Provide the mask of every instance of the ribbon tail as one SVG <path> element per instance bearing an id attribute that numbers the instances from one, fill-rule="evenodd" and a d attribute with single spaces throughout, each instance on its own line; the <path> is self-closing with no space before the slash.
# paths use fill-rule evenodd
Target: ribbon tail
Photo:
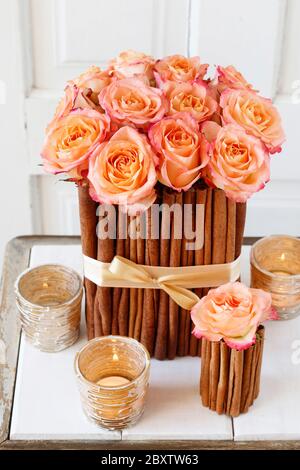
<path id="1" fill-rule="evenodd" d="M 160 286 L 178 305 L 186 310 L 190 310 L 198 303 L 200 299 L 199 298 L 196 294 L 189 290 L 185 288 L 173 285 L 170 285 L 165 283 L 161 283 Z"/>

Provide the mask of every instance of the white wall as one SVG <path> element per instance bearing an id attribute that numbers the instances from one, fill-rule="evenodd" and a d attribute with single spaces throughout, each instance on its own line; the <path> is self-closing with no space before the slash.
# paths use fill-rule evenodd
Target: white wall
<path id="1" fill-rule="evenodd" d="M 20 54 L 19 19 L 17 4 L 16 0 L 0 0 L 0 81 L 1 85 L 0 100 L 0 264 L 1 266 L 4 247 L 8 240 L 18 235 L 30 233 L 31 229 L 31 223 L 29 189 L 29 161 L 27 149 L 27 138 L 24 125 L 24 99 L 22 63 Z"/>

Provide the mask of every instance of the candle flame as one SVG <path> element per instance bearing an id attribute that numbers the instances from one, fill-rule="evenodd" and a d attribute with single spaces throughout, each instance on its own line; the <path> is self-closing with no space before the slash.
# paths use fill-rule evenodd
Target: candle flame
<path id="1" fill-rule="evenodd" d="M 118 355 L 115 353 L 113 355 L 113 361 L 118 361 L 119 359 Z"/>

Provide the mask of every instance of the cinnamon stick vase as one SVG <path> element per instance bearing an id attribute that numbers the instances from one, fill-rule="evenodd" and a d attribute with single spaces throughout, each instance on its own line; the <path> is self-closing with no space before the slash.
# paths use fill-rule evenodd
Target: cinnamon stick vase
<path id="1" fill-rule="evenodd" d="M 224 341 L 214 342 L 202 338 L 201 364 L 200 393 L 203 405 L 220 414 L 225 414 L 236 418 L 239 414 L 247 412 L 249 408 L 257 397 L 259 393 L 264 340 L 264 326 L 259 326 L 256 335 L 256 343 L 246 350 L 238 351 L 227 346 Z"/>
<path id="2" fill-rule="evenodd" d="M 129 227 L 138 227 L 142 232 L 143 220 L 142 216 L 128 217 L 126 225 L 116 205 L 115 212 L 117 230 L 128 234 L 112 240 L 108 239 L 101 240 L 97 238 L 96 226 L 101 227 L 101 216 L 96 214 L 98 205 L 90 199 L 87 185 L 78 188 L 79 196 L 81 235 L 83 253 L 90 257 L 109 263 L 116 254 L 141 264 L 171 267 L 194 265 L 206 265 L 230 262 L 239 256 L 242 244 L 247 204 L 231 202 L 225 195 L 224 190 L 212 189 L 201 183 L 196 183 L 189 191 L 180 193 L 158 184 L 156 204 L 162 205 L 158 222 L 152 221 L 149 209 L 145 215 L 148 231 L 154 228 L 159 235 L 158 239 L 144 238 L 132 238 Z M 188 311 L 182 309 L 164 292 L 159 290 L 98 287 L 85 278 L 86 300 L 86 318 L 88 338 L 111 334 L 120 334 L 133 337 L 144 344 L 152 356 L 160 360 L 189 355 L 194 356 L 201 356 L 201 341 L 192 335 L 193 326 Z M 204 209 L 203 220 L 203 246 L 191 251 L 186 250 L 186 242 L 184 234 L 185 210 L 182 210 L 182 238 L 175 237 L 176 229 L 173 215 L 167 209 L 174 204 L 178 205 L 189 204 L 194 219 L 192 226 L 193 231 L 196 225 L 196 204 L 202 204 Z M 209 288 L 195 290 L 199 298 L 207 294 Z"/>

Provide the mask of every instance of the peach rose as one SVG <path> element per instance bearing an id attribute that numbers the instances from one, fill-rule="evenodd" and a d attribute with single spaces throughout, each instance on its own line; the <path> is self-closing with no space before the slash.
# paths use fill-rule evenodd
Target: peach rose
<path id="1" fill-rule="evenodd" d="M 160 84 L 166 81 L 187 82 L 192 82 L 198 79 L 202 79 L 207 72 L 208 64 L 201 64 L 199 57 L 188 58 L 184 56 L 180 55 L 171 55 L 173 56 L 168 56 L 163 59 L 157 61 L 154 68 L 156 73 L 155 72 L 155 77 L 158 84 L 160 87 Z"/>
<path id="2" fill-rule="evenodd" d="M 104 87 L 108 86 L 111 81 L 111 77 L 109 75 L 108 71 L 102 71 L 99 67 L 95 66 L 91 66 L 83 73 L 78 77 L 70 82 L 75 84 L 79 89 L 90 89 L 90 99 L 95 105 L 99 105 L 98 96 L 101 91 Z"/>
<path id="3" fill-rule="evenodd" d="M 155 59 L 149 55 L 132 50 L 122 51 L 115 59 L 112 59 L 109 63 L 109 73 L 119 79 L 124 78 L 129 78 L 135 76 L 146 76 L 149 81 L 153 80 L 153 68 L 155 61 Z"/>
<path id="4" fill-rule="evenodd" d="M 113 81 L 109 86 L 103 89 L 99 96 L 99 100 L 101 105 L 109 115 L 114 122 L 127 125 L 133 124 L 137 127 L 144 128 L 150 124 L 158 121 L 164 116 L 166 108 L 166 102 L 161 90 L 146 85 L 143 80 L 136 78 L 125 79 Z"/>
<path id="5" fill-rule="evenodd" d="M 265 183 L 269 181 L 270 175 L 269 154 L 260 139 L 246 133 L 242 128 L 233 125 L 229 125 L 222 127 L 215 123 L 207 121 L 202 125 L 201 129 L 207 139 L 211 143 L 210 150 L 210 159 L 206 170 L 207 178 L 218 188 L 223 189 L 228 197 L 237 202 L 244 202 L 252 195 L 256 192 L 264 188 Z"/>
<path id="6" fill-rule="evenodd" d="M 198 128 L 198 124 L 189 113 L 179 113 L 171 117 L 165 118 L 158 123 L 152 126 L 149 132 L 149 136 L 152 146 L 159 156 L 159 161 L 158 178 L 164 184 L 179 191 L 189 189 L 202 175 L 202 171 L 208 162 L 207 146 L 205 140 L 201 138 Z"/>
<path id="7" fill-rule="evenodd" d="M 224 284 L 216 289 L 211 289 L 206 296 L 202 298 L 193 308 L 191 312 L 192 320 L 195 326 L 193 333 L 197 338 L 203 337 L 210 341 L 218 341 L 222 340 L 230 347 L 234 349 L 241 350 L 249 348 L 256 340 L 256 332 L 259 325 L 266 320 L 274 320 L 278 318 L 276 313 L 271 304 L 271 294 L 259 289 L 255 289 L 249 288 L 239 282 Z"/>
<path id="8" fill-rule="evenodd" d="M 155 165 L 156 157 L 148 141 L 147 137 L 141 134 L 132 127 L 126 126 L 118 130 L 109 141 L 102 144 L 96 148 L 90 160 L 88 178 L 90 182 L 90 193 L 92 198 L 97 202 L 109 204 L 117 204 L 121 206 L 131 215 L 133 215 L 148 208 L 154 201 L 156 197 L 154 187 L 157 180 Z"/>
<path id="9" fill-rule="evenodd" d="M 282 128 L 280 116 L 277 110 L 269 99 L 263 98 L 251 91 L 238 89 L 239 90 L 229 89 L 222 93 L 220 100 L 220 105 L 222 109 L 222 119 L 225 124 L 232 123 L 238 124 L 242 127 L 249 133 L 261 139 L 271 153 L 281 152 L 281 146 L 285 139 L 284 132 Z"/>
<path id="10" fill-rule="evenodd" d="M 65 93 L 63 97 L 60 101 L 56 109 L 55 114 L 52 120 L 45 130 L 47 134 L 55 124 L 57 120 L 69 114 L 73 110 L 79 108 L 83 109 L 85 108 L 90 109 L 94 109 L 101 112 L 101 107 L 95 104 L 91 97 L 93 92 L 89 89 L 80 89 L 74 84 L 70 82 L 65 89 Z"/>
<path id="11" fill-rule="evenodd" d="M 79 109 L 70 112 L 68 115 L 58 119 L 47 135 L 41 154 L 45 170 L 53 174 L 67 172 L 73 179 L 81 179 L 87 171 L 89 158 L 95 147 L 107 138 L 110 128 L 110 121 L 108 117 L 94 110 L 86 109 Z"/>
<path id="12" fill-rule="evenodd" d="M 168 114 L 171 115 L 181 112 L 190 112 L 195 119 L 199 122 L 206 120 L 216 112 L 218 108 L 217 102 L 208 94 L 205 86 L 194 83 L 186 83 L 166 82 L 162 88 L 169 102 L 169 110 Z"/>
<path id="13" fill-rule="evenodd" d="M 248 89 L 254 91 L 258 90 L 253 90 L 253 86 L 247 82 L 243 75 L 238 71 L 236 70 L 234 66 L 231 65 L 226 67 L 217 66 L 218 83 L 218 87 L 221 92 L 226 88 L 239 89 Z"/>

